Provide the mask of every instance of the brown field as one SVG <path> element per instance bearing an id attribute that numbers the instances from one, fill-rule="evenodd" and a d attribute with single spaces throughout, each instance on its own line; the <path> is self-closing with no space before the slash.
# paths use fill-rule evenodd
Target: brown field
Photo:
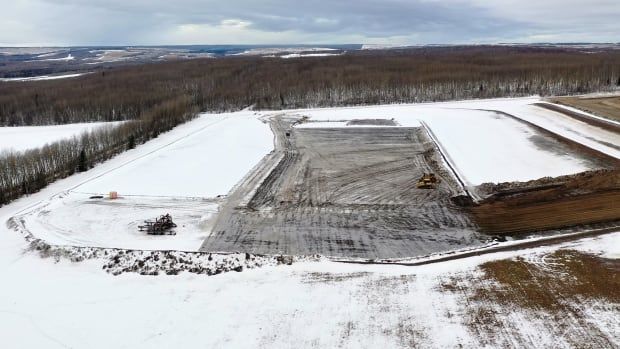
<path id="1" fill-rule="evenodd" d="M 550 99 L 551 102 L 570 106 L 603 117 L 617 121 L 620 121 L 620 96 L 615 96 L 611 97 L 595 97 L 591 98 L 583 97 L 559 97 Z"/>
<path id="2" fill-rule="evenodd" d="M 541 343 L 536 343 L 536 339 L 526 335 L 518 328 L 532 321 L 540 320 L 544 325 L 535 331 L 550 332 L 557 339 L 574 348 L 615 347 L 613 335 L 605 330 L 614 320 L 598 314 L 603 314 L 617 311 L 620 304 L 620 261 L 616 259 L 607 259 L 571 250 L 560 250 L 550 254 L 534 257 L 534 261 L 519 258 L 512 260 L 503 260 L 488 262 L 478 267 L 483 274 L 473 280 L 456 277 L 442 283 L 441 288 L 446 291 L 462 294 L 467 298 L 464 321 L 470 331 L 485 345 L 496 347 L 531 346 L 538 347 Z M 526 321 L 522 323 L 510 320 L 515 312 L 524 314 Z"/>
<path id="3" fill-rule="evenodd" d="M 495 194 L 490 196 L 478 205 L 471 208 L 472 216 L 482 231 L 496 233 L 513 233 L 561 228 L 577 225 L 620 220 L 620 170 L 608 170 L 591 171 L 571 176 L 565 176 L 552 179 L 544 179 L 522 183 L 502 184 L 494 186 L 492 190 Z"/>

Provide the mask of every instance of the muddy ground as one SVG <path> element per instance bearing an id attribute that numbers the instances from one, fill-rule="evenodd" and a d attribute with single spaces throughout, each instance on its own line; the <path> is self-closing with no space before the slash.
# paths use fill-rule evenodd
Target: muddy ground
<path id="1" fill-rule="evenodd" d="M 375 127 L 371 128 L 290 128 L 296 120 L 277 117 L 271 120 L 272 129 L 276 135 L 276 150 L 252 171 L 230 196 L 219 214 L 211 234 L 200 248 L 204 251 L 246 251 L 252 253 L 319 254 L 330 256 L 374 258 L 393 258 L 417 256 L 483 244 L 490 238 L 475 231 L 475 227 L 463 210 L 452 203 L 451 197 L 462 194 L 461 188 L 442 165 L 436 147 L 422 128 Z M 417 179 L 425 172 L 434 172 L 442 179 L 436 190 L 416 189 Z"/>

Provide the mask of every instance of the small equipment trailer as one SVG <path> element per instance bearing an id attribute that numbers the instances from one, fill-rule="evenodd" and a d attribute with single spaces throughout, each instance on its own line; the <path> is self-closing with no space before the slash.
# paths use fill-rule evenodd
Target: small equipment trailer
<path id="1" fill-rule="evenodd" d="M 150 235 L 177 235 L 172 229 L 178 226 L 173 222 L 171 214 L 165 214 L 154 220 L 145 220 L 143 225 L 138 226 L 140 231 L 146 231 Z"/>

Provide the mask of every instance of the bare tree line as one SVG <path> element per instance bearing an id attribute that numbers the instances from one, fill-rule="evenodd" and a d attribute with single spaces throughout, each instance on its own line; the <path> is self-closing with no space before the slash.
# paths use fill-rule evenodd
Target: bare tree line
<path id="1" fill-rule="evenodd" d="M 114 127 L 110 126 L 87 132 L 68 140 L 58 141 L 37 149 L 28 150 L 24 152 L 5 152 L 0 155 L 0 206 L 18 198 L 23 195 L 33 193 L 38 191 L 54 181 L 71 175 L 76 172 L 82 172 L 92 168 L 95 164 L 106 160 L 126 150 L 157 136 L 161 133 L 169 130 L 175 126 L 192 118 L 199 111 L 190 104 L 186 98 L 171 101 L 167 101 L 145 113 L 137 120 L 131 120 Z"/>
<path id="2" fill-rule="evenodd" d="M 0 205 L 26 194 L 37 191 L 49 183 L 109 158 L 130 147 L 152 138 L 191 118 L 199 111 L 231 111 L 253 106 L 258 109 L 274 109 L 434 101 L 515 96 L 572 94 L 615 89 L 620 85 L 620 52 L 612 50 L 587 53 L 571 50 L 500 47 L 454 47 L 350 54 L 332 57 L 290 59 L 247 57 L 208 59 L 140 65 L 99 72 L 74 79 L 13 83 L 0 83 L 0 126 L 47 125 L 99 121 L 127 121 L 117 128 L 99 130 L 68 141 L 58 142 L 37 150 L 0 155 Z"/>

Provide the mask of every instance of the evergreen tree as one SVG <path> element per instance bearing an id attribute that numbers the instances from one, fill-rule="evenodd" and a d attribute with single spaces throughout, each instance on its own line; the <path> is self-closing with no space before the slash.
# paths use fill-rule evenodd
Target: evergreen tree
<path id="1" fill-rule="evenodd" d="M 136 145 L 135 142 L 135 137 L 133 134 L 129 136 L 128 143 L 128 149 L 134 149 Z"/>
<path id="2" fill-rule="evenodd" d="M 82 149 L 79 155 L 78 166 L 78 172 L 84 172 L 88 169 L 86 153 L 84 149 Z"/>

